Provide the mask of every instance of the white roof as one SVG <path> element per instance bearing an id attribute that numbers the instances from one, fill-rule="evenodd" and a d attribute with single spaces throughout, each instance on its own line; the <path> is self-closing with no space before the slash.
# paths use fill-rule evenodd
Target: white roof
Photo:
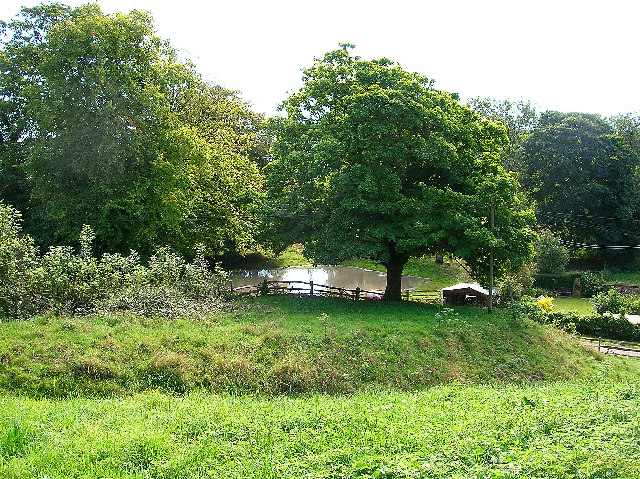
<path id="1" fill-rule="evenodd" d="M 441 289 L 442 292 L 455 291 L 470 289 L 479 293 L 483 294 L 487 296 L 489 295 L 488 289 L 483 288 L 480 284 L 476 283 L 460 283 L 455 285 Z M 497 293 L 498 289 L 494 287 L 493 294 Z"/>

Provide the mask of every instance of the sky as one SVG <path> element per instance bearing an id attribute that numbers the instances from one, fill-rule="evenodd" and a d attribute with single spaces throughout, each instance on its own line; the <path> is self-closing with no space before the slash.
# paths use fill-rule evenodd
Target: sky
<path id="1" fill-rule="evenodd" d="M 599 113 L 604 116 L 640 111 L 640 65 L 638 61 L 640 4 L 637 0 L 486 0 L 413 0 L 326 0 L 322 1 L 288 0 L 165 1 L 161 0 L 100 0 L 99 4 L 105 13 L 138 9 L 152 13 L 158 35 L 178 49 L 183 58 L 193 60 L 197 70 L 207 81 L 238 91 L 253 108 L 270 116 L 276 114 L 278 104 L 301 86 L 302 69 L 311 66 L 316 58 L 344 43 L 356 44 L 354 54 L 366 59 L 386 57 L 399 63 L 405 70 L 414 71 L 435 80 L 435 88 L 458 93 L 463 101 L 476 96 L 515 100 L 530 100 L 540 111 L 549 110 Z M 32 6 L 43 2 L 30 0 L 0 0 L 0 19 L 7 21 L 14 17 L 23 5 Z M 77 6 L 88 2 L 70 0 L 62 3 Z"/>

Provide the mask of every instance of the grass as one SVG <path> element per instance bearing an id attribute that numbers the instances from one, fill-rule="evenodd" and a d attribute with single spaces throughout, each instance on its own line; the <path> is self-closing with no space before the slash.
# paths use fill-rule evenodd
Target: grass
<path id="1" fill-rule="evenodd" d="M 45 315 L 31 321 L 0 323 L 0 478 L 248 478 L 639 478 L 640 416 L 640 360 L 606 356 L 585 348 L 566 333 L 497 311 L 491 316 L 484 309 L 317 298 L 267 297 L 240 301 L 234 309 L 198 320 L 111 315 L 75 318 Z"/>
<path id="2" fill-rule="evenodd" d="M 609 364 L 603 361 L 597 374 L 587 381 L 525 386 L 441 386 L 418 392 L 384 391 L 364 391 L 348 397 L 317 395 L 302 398 L 214 395 L 196 392 L 183 396 L 172 396 L 153 391 L 122 398 L 100 399 L 38 400 L 8 395 L 0 398 L 0 475 L 5 478 L 66 477 L 99 478 L 212 478 L 559 478 L 639 478 L 640 420 L 639 416 L 640 384 L 608 381 Z"/>
<path id="3" fill-rule="evenodd" d="M 240 302 L 235 310 L 211 316 L 203 320 L 147 318 L 119 315 L 72 318 L 44 316 L 32 321 L 0 323 L 0 391 L 38 397 L 104 396 L 124 394 L 156 388 L 179 394 L 198 389 L 232 394 L 308 394 L 312 393 L 349 394 L 367 388 L 414 390 L 453 382 L 469 384 L 502 384 L 585 378 L 593 375 L 602 357 L 585 351 L 579 343 L 561 332 L 526 320 L 514 320 L 504 313 L 487 314 L 483 308 L 444 308 L 433 305 L 342 300 L 335 298 L 307 298 L 269 297 Z M 624 377 L 637 373 L 640 363 L 616 359 L 617 371 Z"/>
<path id="4" fill-rule="evenodd" d="M 592 303 L 588 299 L 568 297 L 558 297 L 553 299 L 553 306 L 555 310 L 562 311 L 574 311 L 583 314 L 589 314 L 596 313 Z"/>

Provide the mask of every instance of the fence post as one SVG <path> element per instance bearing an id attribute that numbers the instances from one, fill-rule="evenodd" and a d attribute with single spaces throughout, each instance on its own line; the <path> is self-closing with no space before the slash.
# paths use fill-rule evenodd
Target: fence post
<path id="1" fill-rule="evenodd" d="M 313 281 L 310 281 L 310 296 L 313 297 L 314 295 L 314 285 Z"/>
<path id="2" fill-rule="evenodd" d="M 360 294 L 360 287 L 356 287 L 355 292 L 355 300 L 359 300 Z"/>
<path id="3" fill-rule="evenodd" d="M 267 296 L 269 292 L 268 282 L 267 279 L 265 279 L 262 285 L 261 290 L 260 292 L 261 296 Z"/>
<path id="4" fill-rule="evenodd" d="M 409 295 L 410 293 L 408 289 L 406 292 L 406 301 L 409 301 Z"/>
<path id="5" fill-rule="evenodd" d="M 230 292 L 230 294 L 233 294 L 234 290 L 233 289 L 233 281 L 231 280 L 229 280 Z"/>

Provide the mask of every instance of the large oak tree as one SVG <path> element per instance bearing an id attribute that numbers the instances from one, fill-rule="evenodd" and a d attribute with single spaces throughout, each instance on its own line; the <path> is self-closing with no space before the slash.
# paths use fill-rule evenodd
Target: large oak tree
<path id="1" fill-rule="evenodd" d="M 268 185 L 269 210 L 266 221 L 281 244 L 301 242 L 306 245 L 305 253 L 317 262 L 334 263 L 355 257 L 367 258 L 385 265 L 388 275 L 385 300 L 399 300 L 401 296 L 401 273 L 410 256 L 438 252 L 449 252 L 465 259 L 479 279 L 486 279 L 490 247 L 495 246 L 498 271 L 516 267 L 531 255 L 533 213 L 522 204 L 517 182 L 500 167 L 500 155 L 507 142 L 504 128 L 481 118 L 450 94 L 433 88 L 432 81 L 423 76 L 408 72 L 388 59 L 365 61 L 350 55 L 350 44 L 328 53 L 304 72 L 304 85 L 281 105 L 287 116 L 274 120 L 274 159 L 264 169 Z M 489 218 L 492 195 L 496 205 L 496 227 L 491 231 Z"/>

